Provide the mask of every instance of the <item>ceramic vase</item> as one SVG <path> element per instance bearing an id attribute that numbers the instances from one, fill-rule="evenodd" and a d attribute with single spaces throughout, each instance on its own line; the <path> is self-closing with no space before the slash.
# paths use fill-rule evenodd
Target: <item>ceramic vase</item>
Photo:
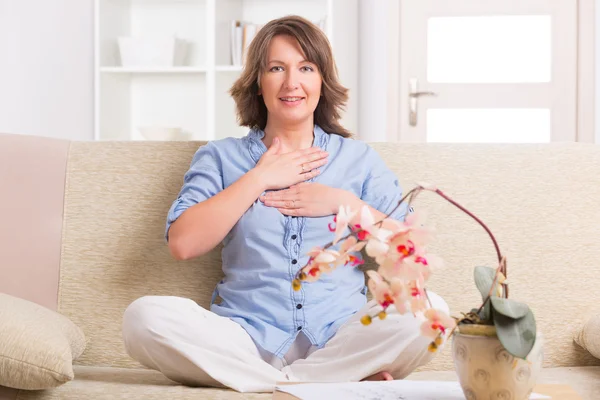
<path id="1" fill-rule="evenodd" d="M 464 329 L 460 332 L 454 332 L 452 344 L 452 354 L 456 371 L 462 388 L 467 400 L 523 400 L 528 399 L 536 383 L 542 367 L 543 359 L 543 336 L 538 332 L 534 346 L 526 360 L 515 357 L 506 351 L 495 334 L 495 331 L 491 325 L 488 330 Z"/>

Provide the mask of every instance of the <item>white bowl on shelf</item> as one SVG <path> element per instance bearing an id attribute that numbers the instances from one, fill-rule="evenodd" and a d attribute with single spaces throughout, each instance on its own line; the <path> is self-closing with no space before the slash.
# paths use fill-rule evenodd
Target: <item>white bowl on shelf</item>
<path id="1" fill-rule="evenodd" d="M 187 42 L 176 37 L 162 36 L 147 36 L 143 37 L 118 37 L 118 44 L 122 67 L 164 67 L 183 66 L 186 58 L 189 46 Z"/>
<path id="2" fill-rule="evenodd" d="M 157 141 L 170 141 L 187 140 L 187 135 L 184 134 L 181 128 L 177 127 L 146 126 L 148 127 L 137 127 L 140 133 L 146 140 Z"/>

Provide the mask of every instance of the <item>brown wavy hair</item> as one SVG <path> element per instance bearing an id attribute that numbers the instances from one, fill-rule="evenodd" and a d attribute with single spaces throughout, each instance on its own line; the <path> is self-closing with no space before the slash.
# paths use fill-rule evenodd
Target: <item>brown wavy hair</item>
<path id="1" fill-rule="evenodd" d="M 327 133 L 334 133 L 344 137 L 349 137 L 353 135 L 339 123 L 340 112 L 344 110 L 348 99 L 348 89 L 341 85 L 338 79 L 338 71 L 328 39 L 321 29 L 307 19 L 297 16 L 286 16 L 269 22 L 261 28 L 249 46 L 246 61 L 241 75 L 233 85 L 229 91 L 236 104 L 236 112 L 239 125 L 264 130 L 266 126 L 268 113 L 263 99 L 258 93 L 261 74 L 267 69 L 268 51 L 271 40 L 278 35 L 287 35 L 296 39 L 307 61 L 314 63 L 317 67 L 322 79 L 321 97 L 314 112 L 314 123 L 319 126 Z"/>

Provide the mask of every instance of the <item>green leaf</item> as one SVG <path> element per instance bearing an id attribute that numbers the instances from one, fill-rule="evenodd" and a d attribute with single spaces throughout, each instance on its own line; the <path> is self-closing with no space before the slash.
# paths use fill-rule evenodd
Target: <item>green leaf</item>
<path id="1" fill-rule="evenodd" d="M 523 318 L 530 310 L 528 305 L 524 303 L 508 299 L 492 296 L 491 300 L 493 308 L 496 312 L 506 317 L 517 319 Z"/>
<path id="2" fill-rule="evenodd" d="M 479 315 L 482 320 L 489 321 L 491 318 L 490 302 L 488 300 L 480 312 Z"/>
<path id="3" fill-rule="evenodd" d="M 486 302 L 485 306 L 478 313 L 479 308 L 475 308 L 471 309 L 471 313 L 478 315 L 481 320 L 484 321 L 490 321 L 490 303 Z"/>
<path id="4" fill-rule="evenodd" d="M 511 318 L 503 315 L 494 310 L 493 312 L 494 318 L 494 322 L 499 340 L 507 352 L 518 358 L 525 359 L 535 344 L 536 336 L 536 324 L 534 316 L 530 308 L 524 317 L 517 319 Z"/>
<path id="5" fill-rule="evenodd" d="M 477 287 L 481 294 L 483 302 L 488 297 L 493 282 L 496 274 L 496 269 L 489 267 L 481 266 L 477 266 L 474 271 L 474 275 L 475 283 Z"/>

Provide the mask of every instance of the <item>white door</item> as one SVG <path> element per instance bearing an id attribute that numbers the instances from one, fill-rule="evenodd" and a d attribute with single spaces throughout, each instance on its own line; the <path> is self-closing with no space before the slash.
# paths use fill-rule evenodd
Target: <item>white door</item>
<path id="1" fill-rule="evenodd" d="M 457 142 L 540 143 L 555 141 L 576 141 L 577 122 L 577 0 L 402 0 L 400 12 L 400 81 L 399 140 L 405 142 Z"/>

